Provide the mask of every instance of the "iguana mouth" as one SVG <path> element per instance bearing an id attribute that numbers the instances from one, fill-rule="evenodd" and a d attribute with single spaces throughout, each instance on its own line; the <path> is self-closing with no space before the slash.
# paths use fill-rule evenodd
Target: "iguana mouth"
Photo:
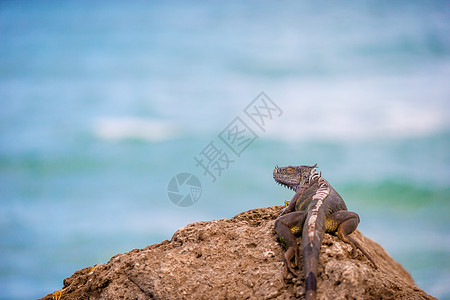
<path id="1" fill-rule="evenodd" d="M 295 191 L 295 188 L 291 187 L 288 185 L 284 183 L 280 182 L 278 182 L 275 178 L 275 180 L 277 184 L 292 190 Z"/>

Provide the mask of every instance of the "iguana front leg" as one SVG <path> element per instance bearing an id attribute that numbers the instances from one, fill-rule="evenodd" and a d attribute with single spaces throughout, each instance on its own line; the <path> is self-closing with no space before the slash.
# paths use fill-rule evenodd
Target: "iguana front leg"
<path id="1" fill-rule="evenodd" d="M 360 221 L 358 214 L 345 210 L 334 212 L 334 213 L 327 217 L 326 226 L 327 232 L 336 232 L 339 238 L 352 246 L 352 258 L 356 258 L 357 254 L 357 248 L 369 259 L 376 269 L 377 266 L 370 254 L 364 250 L 357 240 L 350 236 L 351 233 L 355 231 Z"/>
<path id="2" fill-rule="evenodd" d="M 299 256 L 299 252 L 297 244 L 297 240 L 294 234 L 301 233 L 307 214 L 305 211 L 295 211 L 279 217 L 275 221 L 274 226 L 279 240 L 282 245 L 286 250 L 284 256 L 285 270 L 284 274 L 284 278 L 287 278 L 288 272 L 291 272 L 296 277 L 299 275 L 293 269 L 298 266 Z M 294 262 L 292 265 L 292 260 L 294 257 Z"/>
<path id="3" fill-rule="evenodd" d="M 301 196 L 302 192 L 300 191 L 299 191 L 295 193 L 293 197 L 290 201 L 288 205 L 282 210 L 279 216 L 280 217 L 291 212 L 294 212 L 295 210 L 296 203 L 300 196 Z"/>

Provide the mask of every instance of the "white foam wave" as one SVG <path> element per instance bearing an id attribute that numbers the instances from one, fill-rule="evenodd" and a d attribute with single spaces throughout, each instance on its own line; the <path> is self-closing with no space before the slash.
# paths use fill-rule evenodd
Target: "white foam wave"
<path id="1" fill-rule="evenodd" d="M 273 138 L 290 141 L 312 139 L 340 140 L 374 138 L 406 138 L 427 136 L 444 132 L 450 129 L 450 118 L 449 103 L 446 98 L 449 93 L 448 88 L 440 85 L 441 89 L 433 94 L 422 85 L 426 85 L 420 82 L 399 92 L 387 89 L 388 84 L 379 80 L 375 82 L 366 82 L 362 80 L 358 82 L 342 82 L 328 85 L 326 89 L 319 85 L 312 83 L 299 88 L 288 86 L 282 95 L 277 95 L 272 98 L 284 110 L 284 114 L 278 119 L 271 121 L 267 133 Z M 397 80 L 392 80 L 391 85 L 409 86 Z"/>
<path id="2" fill-rule="evenodd" d="M 103 139 L 108 140 L 139 139 L 155 142 L 169 139 L 177 136 L 179 131 L 177 127 L 173 122 L 161 120 L 148 119 L 133 117 L 103 117 L 96 120 L 94 126 L 94 131 L 97 136 Z"/>
<path id="3" fill-rule="evenodd" d="M 315 139 L 350 139 L 373 138 L 387 137 L 388 138 L 404 138 L 425 136 L 438 133 L 448 127 L 444 114 L 434 110 L 399 106 L 386 111 L 373 112 L 369 114 L 365 111 L 359 111 L 354 113 L 337 109 L 332 113 L 321 113 L 316 110 L 312 111 L 310 117 L 301 117 L 301 113 L 305 113 L 305 109 L 298 110 L 297 114 L 292 110 L 278 123 L 274 122 L 273 127 L 267 132 L 270 136 L 284 140 Z"/>

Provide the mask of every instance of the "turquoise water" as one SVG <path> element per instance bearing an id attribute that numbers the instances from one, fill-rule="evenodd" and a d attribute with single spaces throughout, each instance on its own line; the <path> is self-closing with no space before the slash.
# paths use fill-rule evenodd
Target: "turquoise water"
<path id="1" fill-rule="evenodd" d="M 139 2 L 128 4 L 117 2 L 0 2 L 0 299 L 35 299 L 62 288 L 62 279 L 83 267 L 107 262 L 111 256 L 170 238 L 176 229 L 191 222 L 231 217 L 244 210 L 283 203 L 292 193 L 274 184 L 271 173 L 275 165 L 318 163 L 322 173 L 344 197 L 350 210 L 358 212 L 361 218 L 360 230 L 381 245 L 412 274 L 420 288 L 441 299 L 450 299 L 450 154 L 450 24 L 448 4 L 442 1 L 417 1 L 411 2 L 365 1 L 338 5 L 333 3 L 286 2 L 282 5 L 270 2 L 185 3 Z M 182 208 L 172 205 L 166 193 L 170 178 L 181 172 L 194 173 L 202 183 L 202 196 L 194 206 Z M 258 137 L 238 156 L 221 141 L 220 134 L 239 116 Z M 213 183 L 194 160 L 212 142 L 233 161 Z M 243 111 L 263 90 L 283 112 L 266 120 L 264 132 Z"/>

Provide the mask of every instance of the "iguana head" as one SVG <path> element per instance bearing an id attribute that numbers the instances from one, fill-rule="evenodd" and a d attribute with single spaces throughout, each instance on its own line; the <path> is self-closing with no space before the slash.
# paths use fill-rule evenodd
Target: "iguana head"
<path id="1" fill-rule="evenodd" d="M 313 169 L 317 167 L 317 163 L 313 166 L 292 166 L 280 167 L 276 166 L 273 172 L 273 177 L 276 182 L 289 188 L 295 191 L 299 190 L 301 188 L 306 188 L 309 184 L 309 179 L 313 172 L 314 173 Z"/>

